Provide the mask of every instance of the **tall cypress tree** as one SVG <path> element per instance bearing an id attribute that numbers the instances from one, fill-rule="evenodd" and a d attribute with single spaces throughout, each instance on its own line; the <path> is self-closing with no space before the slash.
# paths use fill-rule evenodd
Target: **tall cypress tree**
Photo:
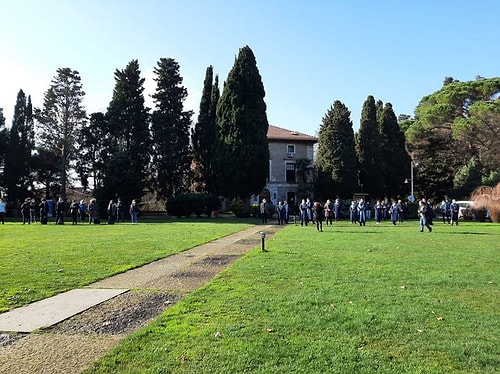
<path id="1" fill-rule="evenodd" d="M 11 199 L 17 199 L 24 198 L 27 193 L 28 188 L 32 187 L 31 168 L 31 159 L 34 148 L 34 136 L 33 111 L 31 101 L 31 97 L 26 98 L 24 91 L 20 90 L 17 96 L 12 125 L 10 131 L 8 145 L 6 151 L 5 183 Z"/>
<path id="2" fill-rule="evenodd" d="M 3 114 L 3 108 L 0 108 L 0 185 L 2 188 L 0 194 L 5 186 L 5 156 L 8 143 L 8 130 L 5 125 L 5 118 Z"/>
<path id="3" fill-rule="evenodd" d="M 356 151 L 358 156 L 360 185 L 363 191 L 369 193 L 372 198 L 380 198 L 385 197 L 385 191 L 384 180 L 382 170 L 382 156 L 379 132 L 379 128 L 377 120 L 377 112 L 374 97 L 370 95 L 363 105 L 360 123 L 360 128 L 358 134 L 358 141 L 356 145 Z"/>
<path id="4" fill-rule="evenodd" d="M 265 92 L 261 77 L 257 67 L 255 57 L 249 46 L 241 48 L 224 86 L 223 91 L 217 106 L 218 138 L 213 163 L 217 179 L 218 190 L 226 197 L 237 197 L 246 200 L 252 195 L 260 193 L 265 184 L 269 171 L 269 151 L 267 133 L 269 126 L 266 113 Z"/>
<path id="5" fill-rule="evenodd" d="M 194 169 L 194 190 L 200 192 L 205 192 L 214 193 L 214 186 L 213 174 L 211 167 L 217 131 L 215 119 L 215 115 L 216 103 L 212 104 L 212 99 L 218 100 L 214 92 L 219 87 L 214 87 L 213 80 L 213 67 L 209 66 L 206 71 L 203 90 L 200 105 L 198 120 L 194 128 L 191 136 L 191 140 L 193 148 L 193 164 L 192 169 Z"/>
<path id="6" fill-rule="evenodd" d="M 325 199 L 335 197 L 350 198 L 356 190 L 358 177 L 357 172 L 357 163 L 355 150 L 353 124 L 350 118 L 350 112 L 342 102 L 336 100 L 323 118 L 323 121 L 319 131 L 318 146 L 318 150 L 316 162 L 317 178 L 317 191 L 318 197 Z"/>
<path id="7" fill-rule="evenodd" d="M 26 98 L 24 92 L 20 90 L 17 96 L 13 119 L 8 138 L 8 143 L 5 156 L 5 179 L 4 177 L 5 186 L 8 192 L 9 198 L 13 201 L 24 198 L 28 187 L 24 185 L 23 174 L 24 163 L 23 158 L 23 146 L 20 133 L 24 124 L 25 120 Z"/>
<path id="8" fill-rule="evenodd" d="M 154 70 L 157 84 L 156 91 L 152 96 L 155 104 L 155 110 L 152 117 L 153 162 L 153 186 L 157 193 L 164 198 L 188 191 L 189 174 L 191 161 L 190 157 L 189 128 L 191 121 L 192 112 L 184 110 L 183 103 L 187 96 L 187 90 L 182 84 L 183 80 L 179 72 L 179 65 L 173 58 L 161 58 Z"/>
<path id="9" fill-rule="evenodd" d="M 146 184 L 145 178 L 148 173 L 150 154 L 149 110 L 144 106 L 144 78 L 141 78 L 138 60 L 131 60 L 124 69 L 115 71 L 115 86 L 112 99 L 108 107 L 106 117 L 107 117 L 111 142 L 108 146 L 108 152 L 110 156 L 103 174 L 103 184 L 98 193 L 102 200 L 117 196 L 121 197 L 127 202 L 134 198 L 141 198 Z"/>
<path id="10" fill-rule="evenodd" d="M 405 145 L 405 137 L 399 126 L 396 116 L 390 103 L 386 103 L 379 119 L 380 142 L 383 156 L 383 164 L 382 168 L 386 190 L 386 196 L 389 198 L 396 198 L 405 196 L 408 192 L 408 188 L 404 183 L 405 179 L 409 177 L 408 172 L 410 165 L 411 159 L 406 150 Z"/>

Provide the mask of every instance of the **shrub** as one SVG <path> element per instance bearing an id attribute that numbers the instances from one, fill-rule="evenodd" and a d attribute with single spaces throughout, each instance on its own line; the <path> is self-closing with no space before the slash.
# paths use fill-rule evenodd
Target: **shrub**
<path id="1" fill-rule="evenodd" d="M 210 216 L 212 211 L 220 209 L 221 204 L 220 199 L 216 196 L 205 194 L 182 194 L 171 198 L 166 202 L 166 207 L 168 214 L 178 217 L 190 217 L 193 213 L 198 217 L 204 214 Z"/>

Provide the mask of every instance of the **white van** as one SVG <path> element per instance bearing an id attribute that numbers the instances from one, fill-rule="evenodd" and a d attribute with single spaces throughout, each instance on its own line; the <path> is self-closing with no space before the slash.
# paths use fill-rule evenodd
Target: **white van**
<path id="1" fill-rule="evenodd" d="M 459 207 L 458 217 L 460 218 L 464 218 L 464 216 L 471 218 L 471 219 L 475 217 L 472 210 L 474 206 L 474 202 L 472 201 L 456 201 Z"/>

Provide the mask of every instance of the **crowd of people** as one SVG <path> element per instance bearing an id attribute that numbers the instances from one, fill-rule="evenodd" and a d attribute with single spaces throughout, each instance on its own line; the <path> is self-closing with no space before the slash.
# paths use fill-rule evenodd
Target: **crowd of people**
<path id="1" fill-rule="evenodd" d="M 30 224 L 34 223 L 47 224 L 50 216 L 55 218 L 55 223 L 60 225 L 65 223 L 65 218 L 69 216 L 73 225 L 80 223 L 97 224 L 101 224 L 98 205 L 96 199 L 92 198 L 87 202 L 83 199 L 79 201 L 74 199 L 67 203 L 63 198 L 59 198 L 55 203 L 44 198 L 38 200 L 34 198 L 26 198 L 20 206 L 20 211 L 22 219 L 22 224 Z M 106 208 L 107 220 L 107 224 L 111 224 L 124 222 L 126 218 L 130 217 L 132 225 L 137 223 L 139 212 L 139 205 L 135 198 L 127 208 L 121 198 L 115 200 L 110 200 Z M 0 198 L 0 222 L 4 224 L 6 209 L 6 203 Z"/>
<path id="2" fill-rule="evenodd" d="M 342 216 L 342 202 L 338 199 L 333 200 L 328 199 L 324 204 L 318 201 L 314 202 L 309 198 L 304 198 L 296 207 L 288 205 L 287 201 L 279 201 L 276 207 L 277 219 L 279 225 L 288 224 L 291 216 L 293 215 L 294 223 L 298 218 L 301 226 L 307 226 L 311 223 L 316 226 L 317 231 L 323 231 L 323 221 L 326 226 L 330 225 L 341 220 Z M 373 212 L 373 218 L 378 225 L 383 221 L 390 221 L 393 226 L 403 222 L 408 216 L 409 209 L 408 203 L 401 200 L 377 200 L 374 205 L 362 198 L 352 201 L 348 209 L 349 219 L 352 224 L 356 224 L 360 226 L 365 226 L 367 221 L 371 219 Z M 419 220 L 421 233 L 426 227 L 431 233 L 433 224 L 432 219 L 435 214 L 435 208 L 424 198 L 418 202 L 418 208 L 417 213 Z M 459 208 L 454 199 L 451 202 L 445 199 L 439 208 L 442 216 L 443 222 L 453 225 L 458 225 L 458 216 Z M 270 204 L 264 198 L 260 205 L 260 212 L 263 223 L 267 223 L 270 216 Z"/>

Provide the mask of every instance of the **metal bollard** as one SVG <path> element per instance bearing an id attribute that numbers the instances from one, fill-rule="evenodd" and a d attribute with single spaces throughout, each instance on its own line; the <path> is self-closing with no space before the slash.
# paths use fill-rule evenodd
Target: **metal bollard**
<path id="1" fill-rule="evenodd" d="M 264 231 L 260 231 L 261 240 L 262 250 L 262 251 L 266 251 L 265 248 L 265 242 L 266 232 Z"/>

